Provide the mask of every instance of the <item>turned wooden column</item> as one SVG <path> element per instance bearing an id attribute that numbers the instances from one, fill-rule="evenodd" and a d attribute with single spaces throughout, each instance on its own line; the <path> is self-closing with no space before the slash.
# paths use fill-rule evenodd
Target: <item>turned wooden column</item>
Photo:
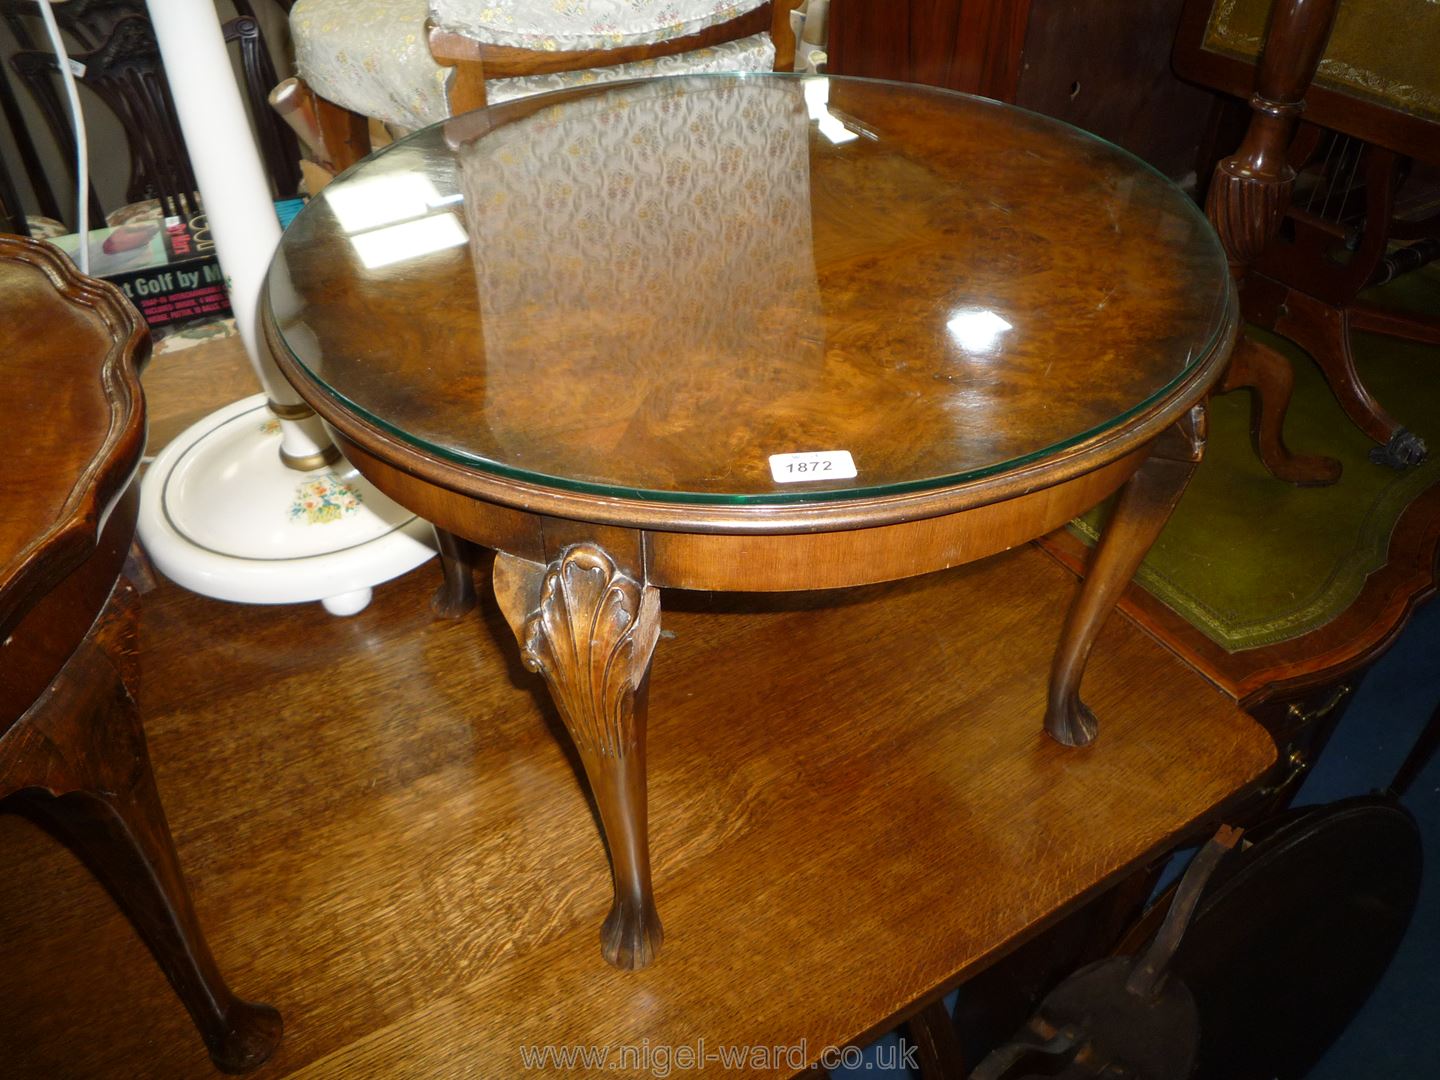
<path id="1" fill-rule="evenodd" d="M 1287 209 L 1296 176 L 1286 154 L 1304 108 L 1304 95 L 1312 82 L 1333 25 L 1338 0 L 1276 0 L 1250 106 L 1253 113 L 1247 133 L 1238 151 L 1218 164 L 1207 196 L 1207 213 L 1217 229 L 1237 278 L 1254 261 L 1274 236 Z"/>
<path id="2" fill-rule="evenodd" d="M 1216 166 L 1207 195 L 1206 213 L 1217 230 L 1237 281 L 1244 279 L 1249 268 L 1275 236 L 1288 207 L 1296 175 L 1288 160 L 1288 151 L 1305 104 L 1303 98 L 1313 79 L 1333 25 L 1338 0 L 1278 0 L 1272 11 L 1270 26 L 1250 103 L 1253 114 L 1241 148 Z M 1254 393 L 1251 428 L 1257 455 L 1276 478 L 1305 487 L 1335 483 L 1342 471 L 1334 458 L 1292 454 L 1283 441 L 1283 422 L 1291 396 L 1294 378 L 1289 359 L 1269 347 L 1242 337 L 1220 387 L 1222 392 L 1249 387 Z"/>

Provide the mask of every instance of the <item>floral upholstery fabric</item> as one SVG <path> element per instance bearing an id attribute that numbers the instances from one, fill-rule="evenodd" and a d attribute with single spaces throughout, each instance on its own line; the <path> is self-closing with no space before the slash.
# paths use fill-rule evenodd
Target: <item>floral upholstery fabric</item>
<path id="1" fill-rule="evenodd" d="M 26 221 L 30 236 L 35 239 L 46 240 L 53 239 L 67 234 L 71 231 L 65 224 L 54 219 L 38 215 L 26 215 Z"/>
<path id="2" fill-rule="evenodd" d="M 535 0 L 525 3 L 485 0 L 430 0 L 430 14 L 437 26 L 488 43 L 534 50 L 557 51 L 612 48 L 654 43 L 691 34 L 731 20 L 761 6 L 766 0 Z"/>
<path id="3" fill-rule="evenodd" d="M 780 411 L 814 383 L 802 364 L 777 365 L 776 352 L 825 362 L 814 327 L 822 316 L 812 248 L 808 113 L 800 84 L 784 84 L 740 93 L 734 82 L 697 79 L 692 82 L 630 84 L 504 123 L 456 150 L 484 336 L 488 423 L 497 438 L 522 446 L 546 445 L 548 460 L 568 460 L 572 475 L 580 476 L 598 435 L 622 458 L 657 463 L 675 459 L 660 443 L 696 437 L 674 418 L 705 413 L 705 401 L 724 412 L 723 390 L 737 380 L 764 386 Z M 504 370 L 530 372 L 538 362 L 556 368 L 540 381 L 575 386 L 576 392 L 536 410 L 531 377 L 499 377 Z M 740 460 L 749 432 L 736 428 L 731 446 L 709 446 L 717 462 Z M 674 358 L 663 370 L 654 370 L 654 357 Z"/>
<path id="4" fill-rule="evenodd" d="M 446 89 L 451 72 L 437 64 L 431 56 L 425 31 L 427 0 L 296 0 L 291 10 L 290 23 L 298 74 L 318 95 L 351 110 L 408 129 L 424 126 L 448 116 Z"/>
<path id="5" fill-rule="evenodd" d="M 317 94 L 348 109 L 409 131 L 442 120 L 450 114 L 447 92 L 452 70 L 436 63 L 430 54 L 425 29 L 429 0 L 296 0 L 289 17 L 298 73 Z M 670 57 L 591 70 L 487 81 L 487 96 L 494 102 L 579 84 L 671 74 L 737 70 L 770 70 L 775 56 L 768 34 L 762 34 Z M 731 18 L 756 4 L 720 5 L 710 0 L 704 6 L 713 13 L 723 8 Z M 469 8 L 512 12 L 522 5 L 470 2 Z M 553 7 L 589 8 L 584 0 L 564 0 Z M 635 0 L 642 7 L 658 9 L 666 6 Z M 550 0 L 536 6 L 551 11 Z"/>

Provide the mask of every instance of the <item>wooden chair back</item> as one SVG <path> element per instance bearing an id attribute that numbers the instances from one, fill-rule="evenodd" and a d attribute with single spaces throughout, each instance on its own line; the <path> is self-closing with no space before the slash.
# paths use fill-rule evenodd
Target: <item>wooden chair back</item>
<path id="1" fill-rule="evenodd" d="M 1350 329 L 1368 329 L 1415 341 L 1440 344 L 1440 320 L 1359 302 L 1361 290 L 1440 256 L 1440 213 L 1421 221 L 1395 222 L 1395 197 L 1406 171 L 1400 155 L 1414 133 L 1440 127 L 1417 112 L 1378 99 L 1369 102 L 1332 88 L 1326 97 L 1318 80 L 1327 56 L 1334 55 L 1344 9 L 1338 0 L 1273 0 L 1269 8 L 1249 101 L 1252 117 L 1240 148 L 1216 165 L 1205 204 L 1240 283 L 1244 318 L 1293 341 L 1313 357 L 1350 420 L 1378 444 L 1370 459 L 1397 469 L 1420 463 L 1427 453 L 1424 441 L 1399 423 L 1366 388 L 1354 363 Z M 1253 385 L 1265 396 L 1263 380 L 1235 375 L 1263 353 L 1269 356 L 1272 399 L 1267 406 L 1275 439 L 1290 384 L 1276 356 L 1251 342 L 1237 350 L 1224 386 Z M 1338 476 L 1338 462 L 1308 471 L 1266 461 L 1273 473 L 1296 483 L 1315 483 Z M 1387 255 L 1391 239 L 1420 241 Z M 1440 139 L 1420 140 L 1434 162 Z M 1187 32 L 1182 22 L 1177 68 Z M 1409 1 L 1396 0 L 1397 13 Z"/>
<path id="2" fill-rule="evenodd" d="M 1255 91 L 1265 53 L 1275 52 L 1275 25 L 1300 28 L 1322 20 L 1328 27 L 1313 64 L 1306 58 L 1310 76 L 1305 81 L 1306 121 L 1421 160 L 1440 163 L 1440 67 L 1433 58 L 1440 45 L 1440 22 L 1427 0 L 1350 0 L 1338 7 L 1331 0 L 1185 0 L 1173 53 L 1174 67 L 1183 78 L 1243 99 Z"/>
<path id="3" fill-rule="evenodd" d="M 483 107 L 487 104 L 485 84 L 487 78 L 506 78 L 585 70 L 668 57 L 737 40 L 768 30 L 775 49 L 775 71 L 788 71 L 793 69 L 796 45 L 789 14 L 800 5 L 800 0 L 771 0 L 730 20 L 692 34 L 649 44 L 571 51 L 532 50 L 483 42 L 430 24 L 427 31 L 431 53 L 439 64 L 456 68 L 449 95 L 452 115 Z"/>
<path id="4" fill-rule="evenodd" d="M 127 203 L 156 197 L 166 215 L 188 215 L 198 208 L 191 205 L 197 187 L 179 125 L 156 39 L 142 0 L 81 0 L 55 8 L 60 28 L 89 49 L 71 56 L 85 68 L 80 78 L 113 113 L 124 130 L 130 154 L 130 171 L 124 195 Z M 251 112 L 254 117 L 262 155 L 275 197 L 293 196 L 299 188 L 298 147 L 293 134 L 271 112 L 264 97 L 277 78 L 255 17 L 245 14 L 224 24 L 225 41 L 237 43 Z M 38 105 L 68 165 L 73 168 L 74 144 L 68 113 L 56 83 L 58 70 L 55 56 L 43 47 L 23 48 L 12 56 L 11 64 Z M 8 0 L 0 8 L 18 41 L 25 28 L 21 16 L 33 14 L 34 3 Z M 104 220 L 92 190 L 92 218 L 97 228 Z M 22 45 L 36 44 L 27 36 Z"/>

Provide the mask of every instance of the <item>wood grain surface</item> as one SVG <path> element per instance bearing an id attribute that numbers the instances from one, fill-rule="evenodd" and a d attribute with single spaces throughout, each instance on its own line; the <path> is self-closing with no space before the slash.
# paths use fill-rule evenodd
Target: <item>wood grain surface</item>
<path id="1" fill-rule="evenodd" d="M 458 30 L 448 30 L 432 22 L 426 36 L 432 54 L 440 65 L 460 67 L 467 63 L 479 66 L 480 80 L 578 71 L 655 59 L 704 49 L 767 31 L 775 45 L 777 71 L 789 71 L 793 67 L 795 42 L 789 23 L 789 11 L 798 6 L 798 0 L 782 0 L 778 3 L 763 3 L 727 21 L 693 33 L 648 44 L 578 50 L 536 49 L 498 45 L 481 41 Z M 452 85 L 449 96 L 452 115 L 484 106 L 485 101 L 462 95 L 459 101 Z"/>
<path id="2" fill-rule="evenodd" d="M 352 619 L 332 619 L 315 606 L 276 608 L 229 606 L 162 585 L 145 598 L 142 705 L 154 767 L 202 923 L 231 983 L 283 1010 L 286 1040 L 258 1076 L 517 1076 L 524 1044 L 799 1044 L 816 1055 L 825 1045 L 863 1038 L 1033 933 L 1260 775 L 1274 758 L 1271 741 L 1226 698 L 1124 619 L 1107 626 L 1086 678 L 1085 697 L 1106 720 L 1102 739 L 1082 751 L 1060 747 L 1041 734 L 1048 654 L 1075 584 L 1064 570 L 1030 547 L 957 570 L 838 595 L 669 594 L 650 698 L 650 791 L 656 892 L 672 935 L 664 954 L 642 973 L 622 973 L 595 962 L 595 928 L 610 901 L 609 873 L 568 740 L 537 681 L 522 670 L 492 597 L 483 595 L 479 617 L 433 622 L 425 601 L 439 574 L 425 570 L 379 589 L 373 606 Z M 6 1003 L 0 1054 L 7 1077 L 196 1077 L 209 1067 L 185 1015 L 128 925 L 74 860 L 21 820 L 0 818 L 0 995 Z"/>
<path id="3" fill-rule="evenodd" d="M 420 476 L 507 505 L 589 520 L 723 531 L 756 507 L 775 532 L 787 506 L 914 497 L 870 514 L 866 525 L 949 512 L 920 497 L 1007 476 L 1015 494 L 1040 486 L 1027 466 L 1052 468 L 1105 444 L 1083 467 L 1095 468 L 1152 437 L 1191 406 L 1228 355 L 1237 313 L 1221 249 L 1209 225 L 1179 190 L 1123 151 L 1038 115 L 930 88 L 854 80 L 750 75 L 647 80 L 510 102 L 427 129 L 369 159 L 307 206 L 287 231 L 269 277 L 267 332 L 281 367 L 319 414 L 386 460 L 400 461 L 360 428 L 366 420 L 431 463 L 403 462 Z M 774 479 L 770 454 L 846 449 L 859 473 L 795 485 Z"/>
<path id="4" fill-rule="evenodd" d="M 145 325 L 113 285 L 78 276 L 72 264 L 51 246 L 22 237 L 0 237 L 0 370 L 10 415 L 0 503 L 0 637 L 8 637 L 19 618 L 94 552 L 105 520 L 139 463 L 145 439 L 145 415 L 138 376 L 150 350 Z"/>
<path id="5" fill-rule="evenodd" d="M 217 1068 L 240 1073 L 264 1060 L 279 1038 L 283 1024 L 273 1009 L 240 1001 L 225 985 L 197 924 L 152 775 L 135 699 L 138 608 L 133 586 L 119 578 L 135 532 L 138 494 L 132 483 L 145 443 L 145 407 L 138 380 L 150 339 L 139 315 L 114 285 L 79 276 L 58 250 L 27 239 L 0 236 L 0 371 L 13 391 L 13 441 L 0 473 L 4 510 L 0 520 L 0 810 L 31 819 L 71 850 L 110 892 L 192 1016 Z M 43 891 L 16 900 L 12 912 L 44 908 Z"/>
<path id="6" fill-rule="evenodd" d="M 41 693 L 80 643 L 110 593 L 132 533 L 136 505 L 122 496 L 141 459 L 145 440 L 145 412 L 138 376 L 150 349 L 144 322 L 113 285 L 79 276 L 68 259 L 48 245 L 22 237 L 0 237 L 0 373 L 9 410 L 7 449 L 0 467 L 0 738 Z"/>
<path id="7" fill-rule="evenodd" d="M 157 454 L 179 433 L 218 408 L 259 392 L 262 388 L 248 362 L 240 336 L 233 336 L 215 339 L 187 349 L 157 352 L 147 369 L 143 380 L 149 415 L 149 455 Z"/>
<path id="8" fill-rule="evenodd" d="M 1024 76 L 1024 54 L 1028 51 L 1027 28 L 1033 5 L 1027 0 L 895 0 L 882 4 L 858 0 L 831 0 L 829 30 L 829 69 L 836 74 L 893 79 L 936 85 L 1006 101 L 1015 101 L 1017 84 Z"/>

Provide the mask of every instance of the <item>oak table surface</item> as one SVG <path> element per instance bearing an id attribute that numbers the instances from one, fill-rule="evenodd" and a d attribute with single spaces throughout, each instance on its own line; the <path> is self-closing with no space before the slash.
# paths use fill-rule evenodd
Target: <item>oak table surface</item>
<path id="1" fill-rule="evenodd" d="M 140 639 L 147 670 L 142 696 L 154 764 L 198 910 L 218 959 L 235 983 L 284 1011 L 287 1037 L 258 1076 L 517 1076 L 524 1044 L 794 1045 L 806 1039 L 812 1053 L 886 1027 L 893 1014 L 973 973 L 1139 861 L 1169 849 L 1178 834 L 1265 771 L 1275 754 L 1267 735 L 1220 692 L 1123 617 L 1105 627 L 1086 688 L 1107 726 L 1098 745 L 1078 751 L 1052 743 L 1034 720 L 1045 699 L 1045 673 L 1034 659 L 1051 647 L 1075 579 L 1031 546 L 950 572 L 838 594 L 666 596 L 668 629 L 655 655 L 651 771 L 657 888 L 674 931 L 659 959 L 640 973 L 611 971 L 595 956 L 594 927 L 611 897 L 583 786 L 550 702 L 516 661 L 506 625 L 488 597 L 479 620 L 434 621 L 424 604 L 434 573 L 418 572 L 378 590 L 371 609 L 347 621 L 330 618 L 316 604 L 283 611 L 212 602 L 164 583 L 146 597 Z M 124 918 L 71 858 L 22 820 L 0 818 L 0 1000 L 0 1056 L 7 1077 L 190 1077 L 210 1066 L 185 1014 Z M 126 973 L 124 994 L 90 976 L 99 967 Z M 893 658 L 902 652 L 920 670 L 946 674 L 921 680 Z M 712 703 L 728 694 L 721 724 Z"/>
<path id="2" fill-rule="evenodd" d="M 1046 533 L 1120 488 L 1116 512 L 1054 651 L 1044 729 L 1067 746 L 1088 745 L 1099 725 L 1078 691 L 1097 631 L 1182 492 L 1204 448 L 1204 396 L 1219 377 L 1237 332 L 1236 302 L 1223 254 L 1205 218 L 1173 185 L 1121 150 L 1055 122 L 991 102 L 904 84 L 770 75 L 716 75 L 592 87 L 509 103 L 448 120 L 389 147 L 338 178 L 287 229 L 266 284 L 264 330 L 279 365 L 331 429 L 350 462 L 384 492 L 438 526 L 447 582 L 438 609 L 454 615 L 473 603 L 471 543 L 495 549 L 494 588 L 529 668 L 545 677 L 589 779 L 612 858 L 616 903 L 601 929 L 602 953 L 616 967 L 643 968 L 664 940 L 651 886 L 645 764 L 648 670 L 661 625 L 659 587 L 755 591 L 850 587 L 921 574 L 981 558 Z"/>

